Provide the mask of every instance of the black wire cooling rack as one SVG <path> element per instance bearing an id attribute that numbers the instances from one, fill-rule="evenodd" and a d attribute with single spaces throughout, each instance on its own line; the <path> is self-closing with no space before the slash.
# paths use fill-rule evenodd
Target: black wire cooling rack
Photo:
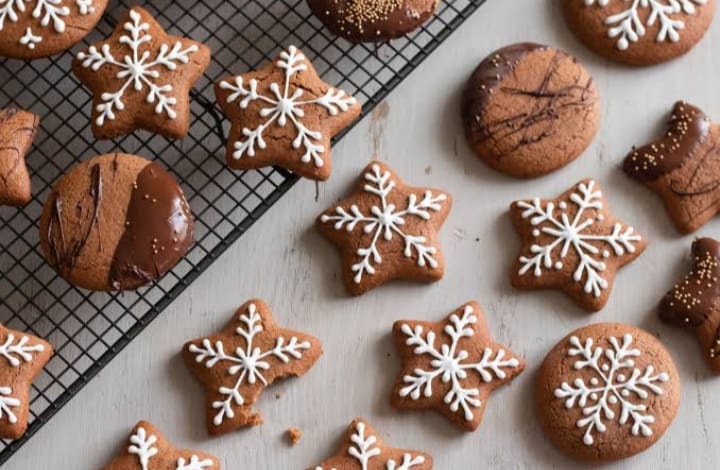
<path id="1" fill-rule="evenodd" d="M 110 35 L 116 23 L 129 7 L 140 4 L 148 9 L 169 33 L 193 38 L 208 45 L 213 51 L 213 63 L 192 93 L 192 123 L 190 135 L 181 142 L 142 132 L 109 142 L 94 141 L 90 131 L 91 96 L 70 72 L 72 56 L 69 52 L 49 59 L 28 62 L 0 59 L 0 108 L 13 105 L 41 115 L 41 128 L 26 161 L 32 174 L 33 200 L 23 209 L 0 208 L 0 322 L 11 328 L 31 332 L 46 339 L 54 346 L 56 354 L 32 386 L 30 427 L 22 439 L 0 442 L 0 465 L 21 446 L 221 254 L 298 180 L 295 176 L 276 168 L 238 173 L 227 170 L 224 164 L 224 146 L 228 128 L 214 102 L 213 83 L 223 75 L 243 73 L 273 58 L 281 48 L 295 43 L 312 61 L 323 78 L 356 96 L 363 104 L 363 114 L 367 114 L 485 0 L 443 0 L 434 18 L 408 37 L 379 45 L 353 45 L 330 34 L 309 11 L 304 0 L 176 0 L 114 1 L 96 30 L 85 40 L 86 45 Z M 196 245 L 174 270 L 149 287 L 127 293 L 89 293 L 69 285 L 44 263 L 38 244 L 37 224 L 45 198 L 57 178 L 84 158 L 117 150 L 160 160 L 178 178 L 194 212 Z"/>

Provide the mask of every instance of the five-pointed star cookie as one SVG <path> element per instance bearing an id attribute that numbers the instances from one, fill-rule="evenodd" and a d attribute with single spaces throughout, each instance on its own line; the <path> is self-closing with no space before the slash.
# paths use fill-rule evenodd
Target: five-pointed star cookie
<path id="1" fill-rule="evenodd" d="M 219 104 L 232 123 L 227 147 L 226 160 L 231 168 L 243 170 L 277 165 L 309 179 L 325 181 L 329 178 L 331 171 L 330 149 L 332 138 L 359 116 L 361 109 L 360 102 L 342 90 L 333 87 L 321 80 L 313 66 L 303 53 L 291 45 L 287 50 L 282 51 L 277 58 L 260 70 L 233 77 L 227 77 L 216 84 L 216 93 Z"/>
<path id="2" fill-rule="evenodd" d="M 692 233 L 702 226 L 720 211 L 720 126 L 711 122 L 709 118 L 698 108 L 683 102 L 678 102 L 674 105 L 667 131 L 663 137 L 643 147 L 634 149 L 626 158 L 622 167 L 626 173 L 658 194 L 664 202 L 665 207 L 677 229 L 683 233 Z"/>
<path id="3" fill-rule="evenodd" d="M 221 333 L 187 342 L 183 349 L 183 356 L 187 365 L 207 389 L 207 429 L 213 435 L 224 433 L 245 426 L 262 424 L 262 417 L 251 408 L 265 388 L 277 379 L 293 376 L 301 376 L 312 367 L 323 352 L 318 339 L 304 333 L 280 328 L 273 319 L 269 307 L 260 299 L 253 299 L 240 306 L 232 320 Z"/>
<path id="4" fill-rule="evenodd" d="M 428 454 L 417 451 L 392 448 L 384 444 L 374 429 L 361 418 L 357 418 L 349 425 L 342 443 L 340 452 L 335 456 L 307 470 L 430 470 L 433 466 L 433 458 Z"/>
<path id="5" fill-rule="evenodd" d="M 320 215 L 316 222 L 319 231 L 340 249 L 342 257 L 342 274 L 348 291 L 353 295 L 359 295 L 392 279 L 402 279 L 431 282 L 441 279 L 444 273 L 444 262 L 437 233 L 448 215 L 452 204 L 452 197 L 442 190 L 409 186 L 404 183 L 395 172 L 382 162 L 374 161 L 363 170 L 352 194 Z"/>
<path id="6" fill-rule="evenodd" d="M 31 182 L 25 162 L 25 156 L 30 148 L 39 124 L 39 117 L 29 112 L 12 108 L 0 110 L 0 205 L 22 206 L 28 203 L 31 197 Z"/>
<path id="7" fill-rule="evenodd" d="M 219 460 L 215 457 L 204 453 L 174 448 L 164 437 L 155 426 L 146 421 L 139 421 L 131 432 L 126 450 L 102 469 L 105 470 L 220 470 Z"/>
<path id="8" fill-rule="evenodd" d="M 720 373 L 720 305 L 718 301 L 720 297 L 720 243 L 712 238 L 701 238 L 694 241 L 691 248 L 692 260 L 692 270 L 666 294 L 660 304 L 658 309 L 660 317 L 665 321 L 676 326 L 688 328 L 695 332 L 708 365 L 714 373 Z"/>
<path id="9" fill-rule="evenodd" d="M 25 433 L 28 423 L 30 404 L 30 385 L 53 355 L 53 350 L 50 344 L 35 336 L 6 328 L 0 325 L 0 438 L 9 439 L 17 439 Z"/>
<path id="10" fill-rule="evenodd" d="M 514 287 L 522 289 L 556 288 L 562 290 L 583 308 L 591 312 L 598 311 L 607 303 L 617 269 L 630 262 L 643 252 L 647 243 L 633 228 L 620 222 L 609 211 L 600 186 L 597 182 L 586 178 L 555 199 L 535 199 L 513 202 L 510 209 L 510 215 L 522 242 L 519 256 L 515 259 L 511 274 L 511 281 Z"/>
<path id="11" fill-rule="evenodd" d="M 475 431 L 480 424 L 489 395 L 496 388 L 511 380 L 524 370 L 525 362 L 506 347 L 492 340 L 480 304 L 470 301 L 454 311 L 444 320 L 438 323 L 406 320 L 396 321 L 393 326 L 393 337 L 396 347 L 402 356 L 403 368 L 392 391 L 391 404 L 398 409 L 416 410 L 433 408 L 437 409 L 455 423 L 467 431 Z"/>
<path id="12" fill-rule="evenodd" d="M 113 34 L 106 40 L 93 45 L 78 54 L 73 63 L 73 70 L 80 80 L 90 88 L 93 94 L 92 125 L 93 134 L 99 139 L 110 139 L 128 134 L 139 128 L 164 135 L 171 138 L 182 138 L 187 134 L 190 122 L 190 105 L 189 92 L 193 85 L 201 76 L 210 63 L 210 50 L 201 43 L 184 38 L 168 35 L 146 10 L 134 6 L 119 22 Z"/>

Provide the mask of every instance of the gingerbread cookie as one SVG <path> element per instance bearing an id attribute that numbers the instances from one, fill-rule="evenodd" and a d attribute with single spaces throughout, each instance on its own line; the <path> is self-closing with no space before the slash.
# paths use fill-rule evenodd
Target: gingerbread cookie
<path id="1" fill-rule="evenodd" d="M 427 470 L 433 469 L 433 458 L 428 454 L 413 450 L 398 449 L 387 446 L 380 438 L 376 431 L 362 418 L 357 418 L 349 426 L 342 443 L 340 452 L 335 456 L 313 467 L 308 468 L 308 470 Z"/>
<path id="2" fill-rule="evenodd" d="M 73 64 L 73 72 L 93 92 L 92 128 L 94 136 L 99 139 L 111 139 L 128 134 L 139 128 L 173 138 L 181 138 L 187 135 L 190 123 L 190 90 L 210 64 L 210 50 L 202 44 L 189 39 L 168 35 L 147 11 L 139 7 L 133 7 L 119 22 L 113 34 L 106 40 L 95 44 L 77 54 Z"/>
<path id="3" fill-rule="evenodd" d="M 207 429 L 212 436 L 243 427 L 262 424 L 262 416 L 252 410 L 252 406 L 259 398 L 263 390 L 277 379 L 293 376 L 301 376 L 311 368 L 323 352 L 318 339 L 304 333 L 280 328 L 273 319 L 269 307 L 260 299 L 252 299 L 241 306 L 228 326 L 217 334 L 188 342 L 183 348 L 182 355 L 188 367 L 207 390 Z"/>
<path id="4" fill-rule="evenodd" d="M 692 257 L 692 268 L 689 273 L 666 294 L 660 303 L 658 310 L 661 318 L 665 321 L 673 325 L 686 328 L 695 332 L 708 365 L 714 373 L 720 373 L 720 284 L 717 280 L 720 276 L 720 242 L 710 238 L 700 238 L 693 242 L 691 251 Z"/>
<path id="5" fill-rule="evenodd" d="M 715 9 L 715 0 L 562 0 L 562 8 L 566 21 L 576 36 L 598 54 L 618 62 L 635 65 L 649 65 L 664 62 L 685 54 L 700 41 L 711 24 Z"/>
<path id="6" fill-rule="evenodd" d="M 610 461 L 629 457 L 645 450 L 659 439 L 674 419 L 680 400 L 680 380 L 672 358 L 659 341 L 646 331 L 627 325 L 612 323 L 601 323 L 581 328 L 571 333 L 556 345 L 545 358 L 537 378 L 536 403 L 539 420 L 548 438 L 562 451 L 575 458 L 596 462 Z"/>
<path id="7" fill-rule="evenodd" d="M 667 131 L 663 137 L 643 147 L 635 149 L 627 156 L 623 164 L 624 171 L 633 178 L 642 183 L 660 196 L 673 223 L 681 233 L 692 233 L 709 221 L 716 213 L 720 212 L 720 184 L 716 175 L 720 168 L 720 126 L 711 122 L 709 118 L 698 108 L 683 102 L 678 102 L 674 105 Z"/>
<path id="8" fill-rule="evenodd" d="M 219 105 L 232 123 L 227 147 L 226 162 L 232 168 L 242 170 L 260 168 L 275 165 L 285 168 L 301 176 L 316 180 L 327 180 L 331 172 L 330 148 L 332 138 L 359 116 L 361 109 L 360 103 L 342 90 L 333 87 L 322 81 L 306 56 L 293 45 L 281 52 L 275 60 L 259 70 L 234 77 L 227 77 L 216 84 L 216 93 Z"/>
<path id="9" fill-rule="evenodd" d="M 439 323 L 406 320 L 396 321 L 393 327 L 393 339 L 403 361 L 403 369 L 396 382 L 391 395 L 391 404 L 398 409 L 415 410 L 435 408 L 466 431 L 474 431 L 480 426 L 490 392 L 513 379 L 525 369 L 525 362 L 506 347 L 492 340 L 481 307 L 477 302 L 471 301 L 458 308 Z"/>
<path id="10" fill-rule="evenodd" d="M 441 0 L 307 0 L 311 10 L 334 34 L 347 39 L 352 42 L 382 42 L 401 37 L 417 29 L 431 17 Z"/>
<path id="11" fill-rule="evenodd" d="M 0 56 L 29 60 L 53 55 L 68 49 L 81 40 L 95 28 L 107 6 L 107 0 L 5 0 L 0 3 Z"/>
<path id="12" fill-rule="evenodd" d="M 146 421 L 139 421 L 131 432 L 126 450 L 109 464 L 105 466 L 102 470 L 220 470 L 220 462 L 216 457 L 200 452 L 174 448 L 164 437 L 155 426 Z"/>
<path id="13" fill-rule="evenodd" d="M 493 53 L 481 62 L 469 79 L 462 97 L 462 116 L 468 143 L 479 158 L 494 169 L 513 176 L 527 178 L 542 175 L 564 166 L 579 156 L 588 146 L 598 130 L 600 118 L 600 101 L 595 83 L 584 67 L 572 56 L 548 46 L 529 43 L 522 43 L 505 47 Z"/>
<path id="14" fill-rule="evenodd" d="M 39 125 L 39 117 L 29 112 L 12 108 L 0 110 L 0 205 L 23 206 L 31 200 L 31 180 L 25 162 L 25 157 L 31 146 Z"/>
<path id="15" fill-rule="evenodd" d="M 437 234 L 449 212 L 452 204 L 452 197 L 441 190 L 407 186 L 391 168 L 380 161 L 373 161 L 364 169 L 351 195 L 327 210 L 317 218 L 316 225 L 321 233 L 340 249 L 342 258 L 342 274 L 348 293 L 358 295 L 394 279 L 403 279 L 426 282 L 433 282 L 441 279 L 444 273 L 444 263 Z"/>
<path id="16" fill-rule="evenodd" d="M 622 223 L 611 214 L 599 184 L 587 178 L 555 199 L 535 199 L 513 202 L 510 208 L 510 215 L 522 242 L 519 256 L 514 261 L 511 273 L 512 286 L 521 289 L 556 288 L 562 290 L 584 309 L 593 312 L 602 309 L 608 300 L 616 271 L 639 256 L 645 250 L 646 242 L 633 228 Z"/>
<path id="17" fill-rule="evenodd" d="M 46 200 L 40 221 L 40 243 L 46 260 L 64 278 L 71 283 L 90 290 L 122 290 L 133 289 L 157 279 L 174 267 L 192 246 L 192 216 L 183 192 L 170 174 L 157 164 L 137 156 L 117 153 L 94 157 L 74 167 L 59 180 Z"/>
<path id="18" fill-rule="evenodd" d="M 35 336 L 6 328 L 0 324 L 0 438 L 7 439 L 16 439 L 21 437 L 27 430 L 30 406 L 30 388 L 33 381 L 39 374 L 50 359 L 53 353 L 51 345 L 45 341 Z"/>

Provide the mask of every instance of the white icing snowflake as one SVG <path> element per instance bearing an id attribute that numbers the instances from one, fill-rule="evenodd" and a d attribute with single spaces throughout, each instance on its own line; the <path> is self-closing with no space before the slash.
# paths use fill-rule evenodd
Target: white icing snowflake
<path id="1" fill-rule="evenodd" d="M 284 127 L 290 122 L 295 128 L 297 135 L 291 144 L 294 149 L 304 148 L 305 152 L 301 158 L 302 163 L 313 162 L 316 167 L 322 167 L 324 162 L 321 156 L 326 150 L 321 143 L 323 137 L 321 132 L 307 128 L 301 120 L 305 115 L 304 107 L 318 105 L 324 107 L 331 116 L 335 116 L 350 109 L 356 102 L 355 98 L 346 94 L 343 90 L 331 88 L 321 97 L 309 100 L 301 100 L 305 90 L 295 87 L 291 94 L 291 80 L 295 74 L 308 69 L 306 57 L 294 46 L 290 46 L 286 51 L 281 52 L 280 58 L 276 63 L 277 67 L 285 71 L 283 84 L 271 83 L 269 88 L 272 95 L 266 96 L 258 94 L 258 81 L 251 78 L 246 89 L 242 76 L 234 77 L 234 84 L 226 81 L 220 82 L 220 88 L 233 91 L 227 98 L 227 104 L 239 100 L 240 109 L 246 109 L 252 102 L 259 101 L 267 106 L 259 111 L 260 116 L 267 119 L 254 129 L 243 128 L 242 133 L 246 140 L 234 142 L 233 158 L 238 160 L 245 156 L 253 158 L 258 150 L 267 148 L 262 133 L 277 120 L 277 126 Z"/>
<path id="2" fill-rule="evenodd" d="M 381 449 L 376 446 L 377 438 L 370 434 L 366 436 L 366 427 L 364 422 L 357 422 L 354 433 L 351 436 L 352 445 L 348 448 L 348 454 L 360 463 L 361 470 L 368 470 L 370 460 L 381 455 Z M 414 456 L 409 453 L 404 453 L 400 464 L 393 459 L 389 459 L 386 463 L 386 470 L 407 470 L 425 463 L 425 458 L 421 455 Z M 314 470 L 323 470 L 323 466 L 316 466 Z M 327 470 L 336 470 L 335 466 Z"/>
<path id="3" fill-rule="evenodd" d="M 36 1 L 36 5 L 30 12 L 32 18 L 38 20 L 39 25 L 43 28 L 49 27 L 51 23 L 56 33 L 60 34 L 64 32 L 66 28 L 65 18 L 71 13 L 70 8 L 64 4 L 65 0 L 4 0 L 0 0 L 0 31 L 2 31 L 6 21 L 17 22 L 20 16 L 30 10 L 30 3 Z M 25 35 L 21 38 L 19 42 L 30 49 L 34 49 L 36 45 L 42 41 L 42 37 L 34 35 L 28 26 Z M 93 0 L 75 0 L 75 4 L 80 15 L 87 15 L 94 12 Z"/>
<path id="4" fill-rule="evenodd" d="M 695 5 L 706 5 L 708 0 L 622 0 L 629 4 L 628 8 L 616 14 L 609 16 L 604 23 L 609 26 L 608 37 L 617 38 L 617 47 L 621 50 L 627 50 L 631 42 L 636 42 L 646 34 L 646 27 L 652 27 L 659 21 L 660 28 L 656 40 L 660 42 L 669 41 L 678 42 L 680 38 L 679 31 L 685 27 L 685 23 L 681 20 L 671 17 L 680 13 L 687 15 L 693 15 L 696 11 Z M 596 4 L 601 7 L 607 6 L 611 0 L 583 0 L 586 6 L 591 6 Z M 640 19 L 640 9 L 648 10 L 645 25 Z"/>
<path id="5" fill-rule="evenodd" d="M 128 51 L 120 60 L 113 56 L 110 44 L 104 44 L 99 51 L 95 46 L 91 46 L 87 53 L 81 51 L 77 56 L 83 67 L 97 71 L 103 66 L 107 64 L 120 68 L 115 77 L 126 80 L 116 92 L 104 92 L 101 96 L 102 102 L 95 107 L 99 114 L 96 120 L 96 126 L 103 126 L 106 120 L 114 120 L 117 112 L 125 109 L 123 97 L 130 85 L 137 93 L 147 89 L 145 99 L 146 103 L 156 103 L 154 110 L 156 114 L 165 113 L 169 119 L 176 119 L 177 114 L 174 108 L 178 100 L 171 95 L 173 88 L 170 84 L 157 84 L 156 82 L 161 76 L 161 70 L 174 71 L 179 65 L 189 63 L 191 54 L 198 51 L 198 46 L 194 44 L 184 49 L 180 41 L 176 41 L 172 46 L 163 43 L 155 58 L 151 59 L 151 51 L 142 49 L 143 45 L 151 41 L 152 37 L 148 32 L 150 25 L 142 19 L 141 14 L 134 10 L 129 11 L 130 20 L 122 25 L 128 33 L 120 36 L 119 43 L 127 46 Z"/>
<path id="6" fill-rule="evenodd" d="M 29 344 L 30 338 L 26 336 L 22 336 L 16 343 L 14 334 L 8 334 L 6 340 L 0 347 L 0 357 L 5 358 L 11 367 L 19 367 L 22 362 L 31 362 L 33 358 L 33 353 L 44 351 L 44 346 L 41 344 Z M 11 387 L 7 386 L 0 386 L 0 420 L 6 415 L 8 420 L 11 424 L 17 423 L 18 419 L 12 409 L 20 406 L 21 402 L 18 398 L 11 396 L 13 392 Z"/>
<path id="7" fill-rule="evenodd" d="M 377 246 L 380 239 L 391 242 L 394 232 L 404 240 L 404 257 L 417 256 L 417 265 L 421 267 L 428 266 L 433 269 L 438 268 L 438 263 L 434 256 L 437 252 L 435 247 L 426 245 L 427 241 L 425 237 L 408 234 L 403 229 L 406 217 L 413 216 L 428 221 L 431 217 L 431 211 L 440 211 L 442 207 L 441 203 L 447 200 L 447 194 L 434 195 L 427 189 L 420 200 L 416 194 L 409 194 L 406 209 L 397 210 L 396 205 L 388 203 L 387 198 L 396 186 L 389 171 L 381 172 L 379 165 L 374 164 L 364 177 L 370 183 L 363 186 L 364 191 L 377 196 L 380 204 L 370 207 L 370 214 L 366 215 L 354 204 L 347 210 L 340 206 L 335 208 L 336 215 L 321 215 L 321 223 L 333 222 L 336 230 L 344 229 L 350 233 L 359 225 L 365 234 L 374 233 L 368 246 L 357 249 L 360 261 L 352 266 L 352 270 L 355 274 L 353 281 L 359 285 L 365 273 L 372 275 L 376 272 L 373 263 L 382 264 L 382 258 Z"/>
<path id="8" fill-rule="evenodd" d="M 401 325 L 401 330 L 408 338 L 405 344 L 415 347 L 413 351 L 416 355 L 428 355 L 432 357 L 431 370 L 415 369 L 412 375 L 403 376 L 403 381 L 408 384 L 399 391 L 400 396 L 418 400 L 421 396 L 431 397 L 433 393 L 432 383 L 436 378 L 446 384 L 450 383 L 451 387 L 444 397 L 444 401 L 454 413 L 462 409 L 465 420 L 470 421 L 474 419 L 473 408 L 481 407 L 481 402 L 477 397 L 480 392 L 478 388 L 466 388 L 463 384 L 469 373 L 473 371 L 478 374 L 483 382 L 488 383 L 496 378 L 503 379 L 507 376 L 503 368 L 516 368 L 520 364 L 516 358 L 505 359 L 506 352 L 502 349 L 495 351 L 488 347 L 484 348 L 481 359 L 477 362 L 471 363 L 465 362 L 469 355 L 468 351 L 462 349 L 462 340 L 475 334 L 472 326 L 478 321 L 470 304 L 463 308 L 462 318 L 453 313 L 443 331 L 451 338 L 450 344 L 444 344 L 438 349 L 435 344 L 436 334 L 431 330 L 423 337 L 424 328 L 419 324 L 413 329 L 407 324 Z"/>
<path id="9" fill-rule="evenodd" d="M 212 407 L 219 410 L 213 421 L 216 426 L 220 426 L 226 417 L 231 419 L 234 417 L 233 404 L 241 406 L 246 402 L 239 390 L 240 386 L 245 383 L 253 384 L 259 381 L 267 386 L 267 382 L 262 371 L 270 369 L 270 365 L 265 359 L 272 356 L 287 364 L 291 359 L 301 359 L 303 350 L 311 348 L 310 342 L 305 341 L 299 342 L 297 337 L 292 336 L 286 345 L 285 340 L 281 335 L 277 339 L 275 345 L 272 349 L 264 351 L 253 345 L 253 338 L 263 330 L 261 319 L 255 304 L 249 304 L 247 314 L 241 314 L 239 320 L 243 324 L 236 329 L 236 333 L 244 338 L 246 349 L 236 348 L 232 355 L 226 354 L 222 341 L 217 340 L 214 344 L 208 339 L 203 339 L 201 348 L 191 343 L 188 350 L 196 355 L 195 360 L 199 363 L 205 362 L 206 367 L 211 368 L 220 362 L 227 363 L 227 374 L 231 376 L 239 375 L 232 388 L 220 386 L 218 392 L 226 398 L 212 403 Z"/>
<path id="10" fill-rule="evenodd" d="M 571 385 L 564 381 L 554 392 L 555 397 L 565 399 L 565 408 L 570 409 L 577 405 L 582 408 L 583 417 L 576 422 L 577 427 L 586 429 L 582 442 L 588 446 L 594 444 L 593 431 L 604 433 L 607 428 L 604 420 L 614 420 L 620 405 L 618 424 L 622 426 L 632 420 L 631 432 L 635 436 L 651 436 L 653 432 L 649 425 L 655 422 L 654 416 L 647 414 L 647 404 L 633 402 L 633 397 L 638 401 L 647 400 L 650 394 L 662 395 L 663 391 L 657 384 L 669 381 L 669 375 L 665 372 L 654 375 L 655 368 L 651 364 L 642 371 L 636 367 L 633 358 L 641 355 L 640 349 L 630 348 L 634 338 L 629 334 L 624 334 L 621 345 L 615 337 L 608 338 L 612 348 L 593 347 L 593 340 L 589 337 L 583 345 L 575 335 L 570 338 L 571 348 L 567 351 L 570 357 L 581 356 L 574 364 L 574 370 L 592 369 L 593 375 L 587 384 L 582 378 L 575 378 Z"/>
<path id="11" fill-rule="evenodd" d="M 141 470 L 151 470 L 149 465 L 152 458 L 159 453 L 158 449 L 155 445 L 158 439 L 155 435 L 148 435 L 146 430 L 141 425 L 137 430 L 130 438 L 130 445 L 127 450 L 129 454 L 137 456 Z M 198 456 L 193 454 L 188 461 L 181 457 L 177 460 L 175 470 L 200 470 L 213 467 L 213 462 L 210 458 L 201 460 Z"/>
<path id="12" fill-rule="evenodd" d="M 572 247 L 578 258 L 578 265 L 573 274 L 573 280 L 579 283 L 584 281 L 584 291 L 597 297 L 601 296 L 601 291 L 608 287 L 608 282 L 601 274 L 606 268 L 606 264 L 598 258 L 609 258 L 611 253 L 607 248 L 601 251 L 595 243 L 605 243 L 616 256 L 621 256 L 627 252 L 632 253 L 636 250 L 634 244 L 642 239 L 639 235 L 635 235 L 632 227 L 623 228 L 622 224 L 616 223 L 610 233 L 595 235 L 589 232 L 596 221 L 603 221 L 602 214 L 598 213 L 595 217 L 591 217 L 585 212 L 594 210 L 599 212 L 602 208 L 602 192 L 594 190 L 595 182 L 591 180 L 587 184 L 579 183 L 569 199 L 576 207 L 575 215 L 571 217 L 568 212 L 568 204 L 563 201 L 558 204 L 559 214 L 555 214 L 555 203 L 549 202 L 543 206 L 539 198 L 534 198 L 532 202 L 520 201 L 517 205 L 525 210 L 521 214 L 523 219 L 530 219 L 530 224 L 534 227 L 533 236 L 549 235 L 553 240 L 546 245 L 533 244 L 530 248 L 533 257 L 520 256 L 521 265 L 518 275 L 523 275 L 532 270 L 536 277 L 541 277 L 543 268 L 562 269 L 564 260 Z M 552 255 L 559 246 L 559 258 Z"/>

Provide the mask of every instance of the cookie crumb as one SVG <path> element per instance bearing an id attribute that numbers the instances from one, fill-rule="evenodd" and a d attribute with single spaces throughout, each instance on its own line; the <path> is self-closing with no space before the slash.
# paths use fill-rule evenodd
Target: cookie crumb
<path id="1" fill-rule="evenodd" d="M 299 428 L 293 427 L 292 427 L 285 431 L 291 446 L 296 446 L 302 436 L 302 432 Z"/>

